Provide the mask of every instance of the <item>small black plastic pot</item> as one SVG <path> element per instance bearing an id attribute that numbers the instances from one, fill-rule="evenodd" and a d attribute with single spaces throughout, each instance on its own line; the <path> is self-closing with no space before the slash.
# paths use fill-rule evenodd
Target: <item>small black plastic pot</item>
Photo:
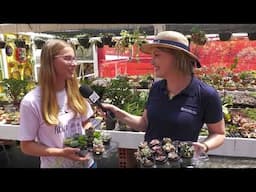
<path id="1" fill-rule="evenodd" d="M 1 49 L 5 48 L 6 44 L 6 42 L 1 40 L 0 41 L 0 47 Z"/>

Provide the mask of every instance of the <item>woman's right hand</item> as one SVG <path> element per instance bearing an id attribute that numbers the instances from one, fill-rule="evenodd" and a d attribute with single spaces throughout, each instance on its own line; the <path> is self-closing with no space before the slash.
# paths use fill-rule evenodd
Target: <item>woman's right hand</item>
<path id="1" fill-rule="evenodd" d="M 119 108 L 111 104 L 106 103 L 102 103 L 102 107 L 107 110 L 111 111 L 115 116 L 116 114 L 115 113 Z M 105 112 L 101 110 L 99 113 L 105 118 L 106 116 L 106 112 Z"/>
<path id="2" fill-rule="evenodd" d="M 69 159 L 77 161 L 88 161 L 92 158 L 91 157 L 90 153 L 88 153 L 84 156 L 83 157 L 79 155 L 80 150 L 79 148 L 65 147 L 63 149 L 63 154 L 62 156 Z"/>

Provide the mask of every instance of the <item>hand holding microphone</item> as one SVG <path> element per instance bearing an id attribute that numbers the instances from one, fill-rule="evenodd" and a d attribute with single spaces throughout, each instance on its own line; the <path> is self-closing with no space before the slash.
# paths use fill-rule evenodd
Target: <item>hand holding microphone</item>
<path id="1" fill-rule="evenodd" d="M 87 85 L 83 85 L 81 86 L 80 86 L 79 90 L 81 95 L 86 98 L 88 99 L 94 104 L 101 108 L 101 110 L 105 112 L 107 117 L 108 118 L 112 120 L 116 119 L 115 118 L 115 116 L 113 112 L 103 107 L 102 103 L 100 101 L 100 96 L 88 86 Z"/>

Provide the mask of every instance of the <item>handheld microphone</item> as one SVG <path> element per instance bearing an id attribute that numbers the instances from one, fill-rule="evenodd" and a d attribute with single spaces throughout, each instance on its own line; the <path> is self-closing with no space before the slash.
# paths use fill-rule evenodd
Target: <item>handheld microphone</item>
<path id="1" fill-rule="evenodd" d="M 87 85 L 83 85 L 81 86 L 80 86 L 79 90 L 81 95 L 86 98 L 89 99 L 92 103 L 96 105 L 102 109 L 102 111 L 106 112 L 107 119 L 108 118 L 109 118 L 113 120 L 114 120 L 115 116 L 113 112 L 108 110 L 105 108 L 103 106 L 100 101 L 100 96 L 88 86 Z"/>

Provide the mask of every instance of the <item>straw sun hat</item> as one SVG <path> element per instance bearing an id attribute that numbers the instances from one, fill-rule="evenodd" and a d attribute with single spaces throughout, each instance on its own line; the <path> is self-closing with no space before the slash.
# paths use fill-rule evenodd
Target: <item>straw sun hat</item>
<path id="1" fill-rule="evenodd" d="M 143 44 L 141 48 L 141 51 L 148 54 L 151 54 L 154 48 L 167 48 L 174 49 L 182 51 L 195 60 L 197 64 L 197 67 L 201 67 L 200 61 L 199 60 L 197 56 L 190 52 L 189 47 L 189 42 L 187 38 L 182 34 L 178 32 L 174 31 L 162 31 L 164 32 L 159 32 L 153 41 L 153 43 Z"/>

